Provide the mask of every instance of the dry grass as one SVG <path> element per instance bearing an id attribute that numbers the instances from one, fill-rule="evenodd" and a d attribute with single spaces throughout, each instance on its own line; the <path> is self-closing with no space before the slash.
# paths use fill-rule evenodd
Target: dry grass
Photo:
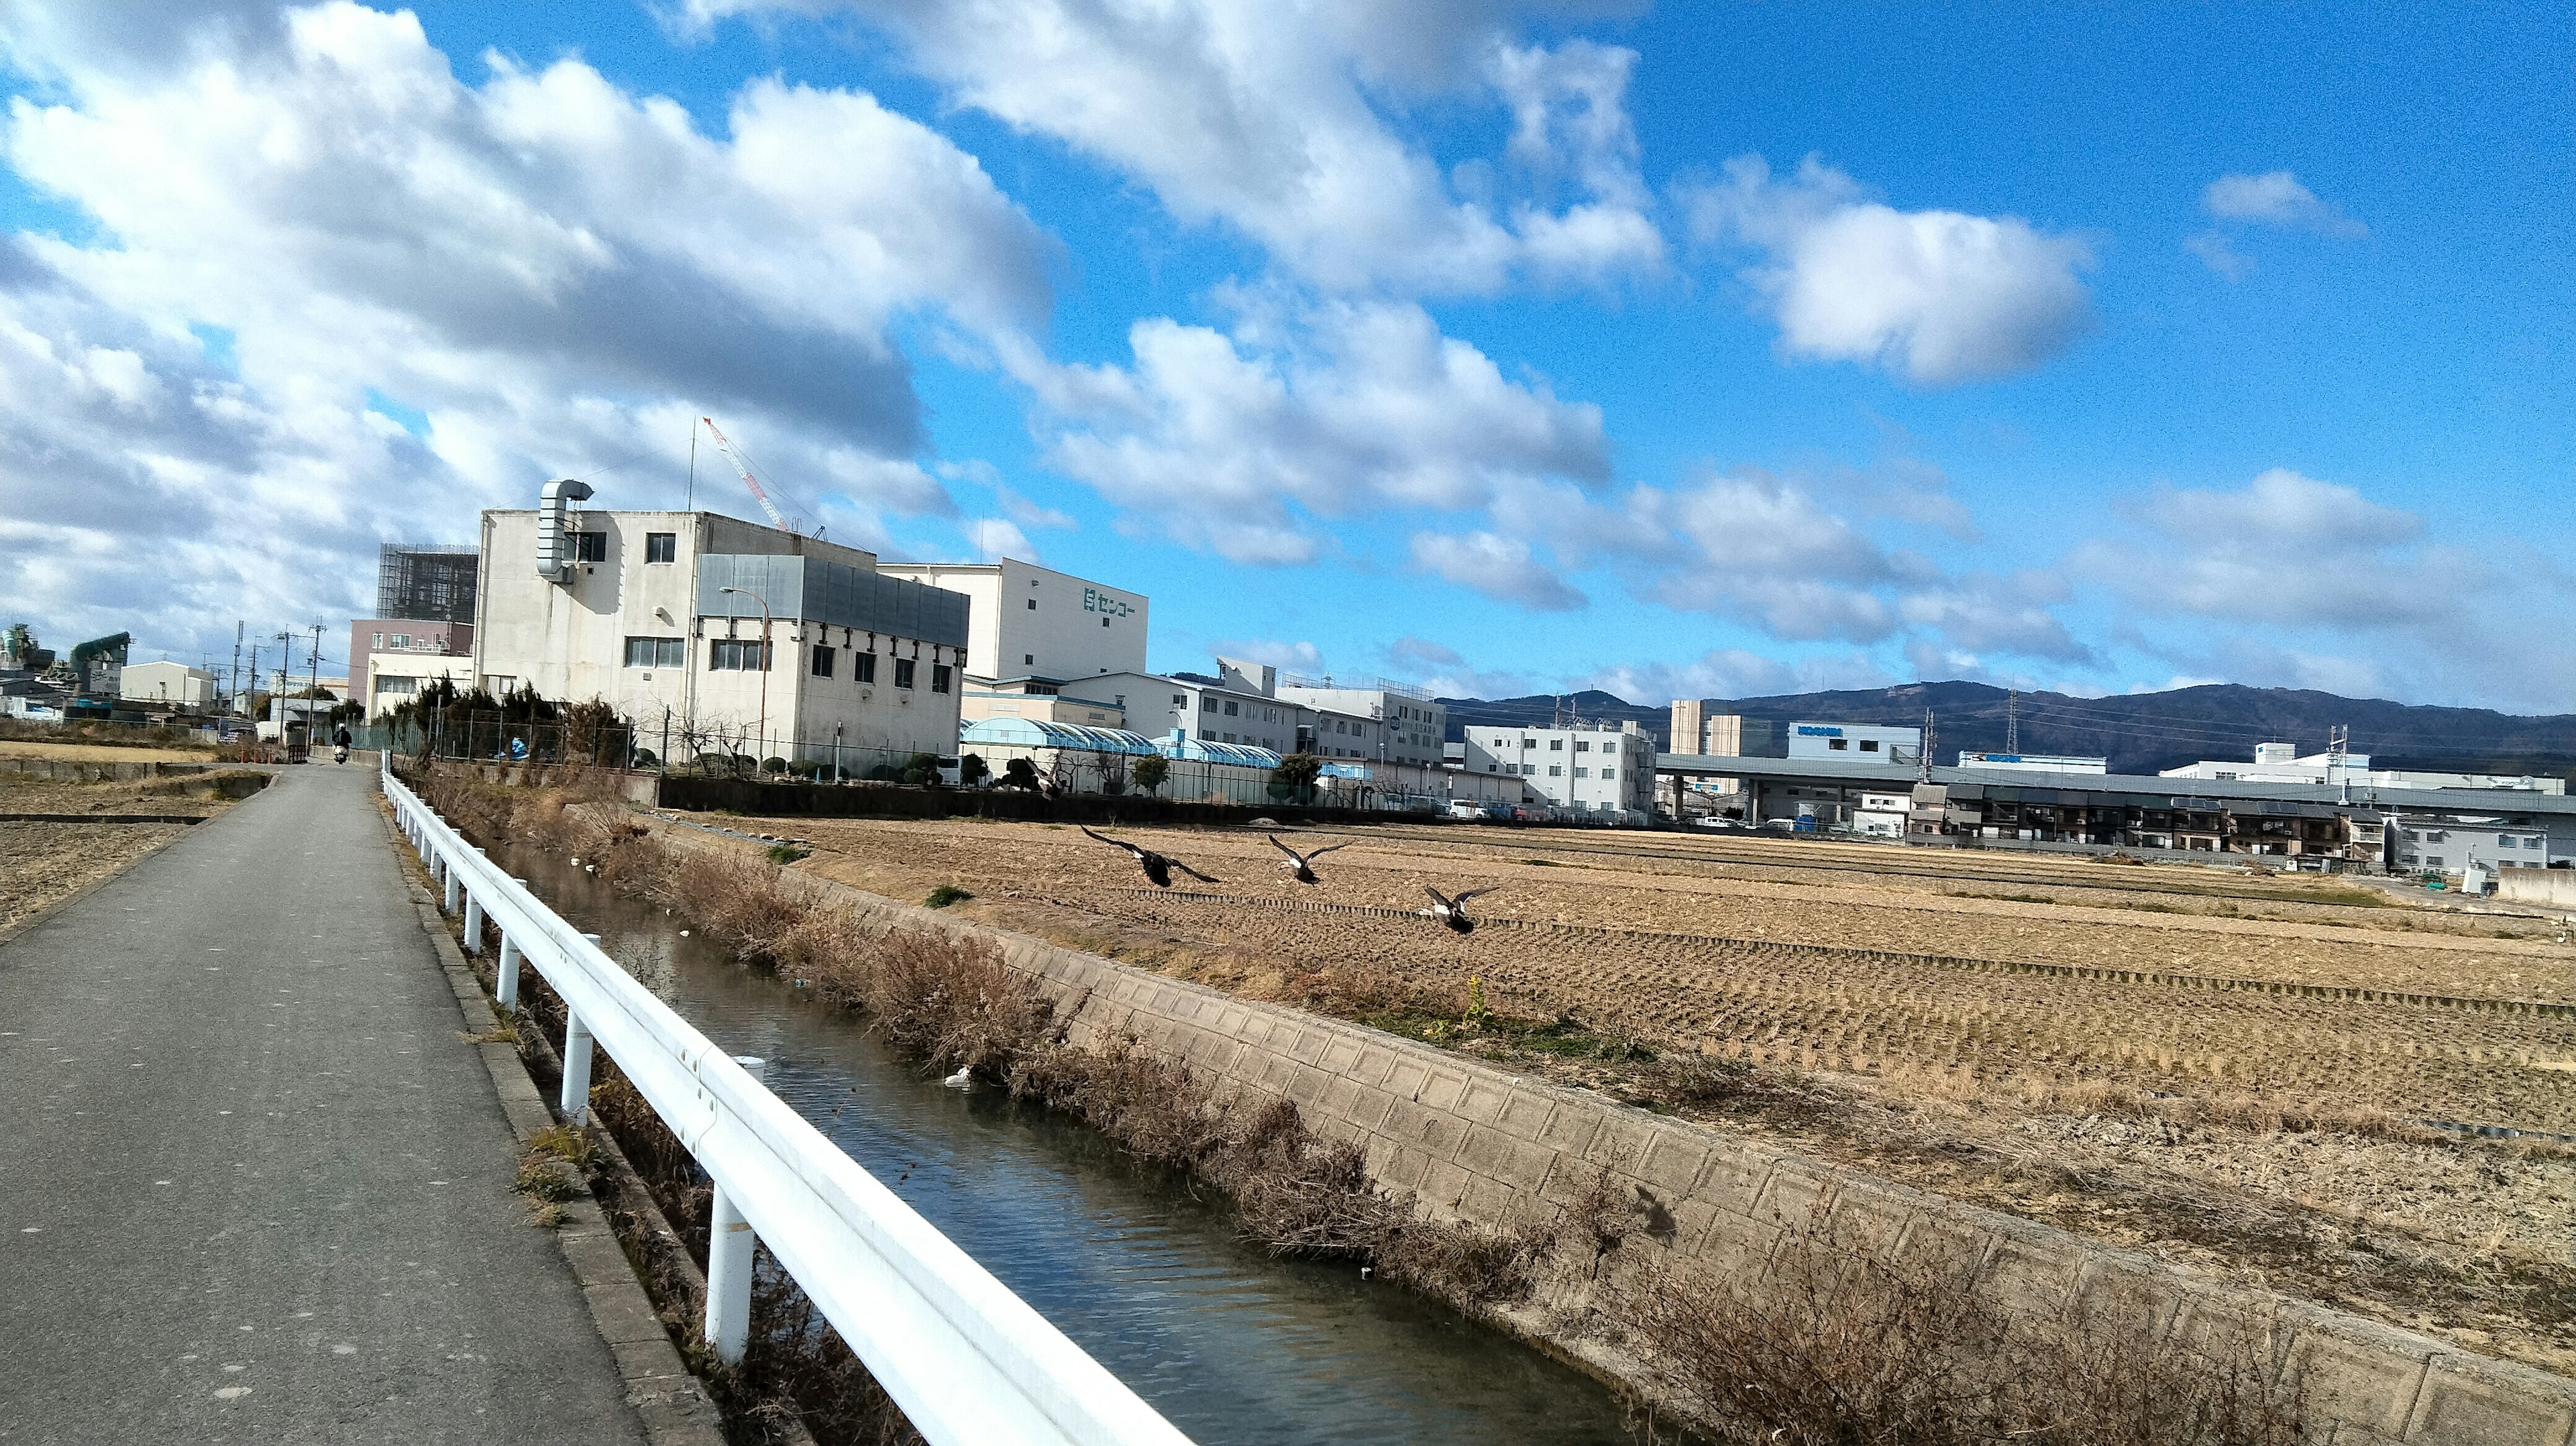
<path id="1" fill-rule="evenodd" d="M 1767 1272 L 1660 1271 L 1643 1277 L 1633 1289 L 1629 1317 L 1657 1345 L 1656 1369 L 1673 1402 L 1740 1441 L 1807 1446 L 2300 1446 L 2300 1402 L 2271 1389 L 2259 1323 L 2187 1341 L 2141 1301 L 2112 1300 L 2089 1316 L 2009 1317 L 1963 1273 L 1927 1260 L 1891 1261 L 1831 1244 L 1819 1220 L 1784 1237 Z"/>

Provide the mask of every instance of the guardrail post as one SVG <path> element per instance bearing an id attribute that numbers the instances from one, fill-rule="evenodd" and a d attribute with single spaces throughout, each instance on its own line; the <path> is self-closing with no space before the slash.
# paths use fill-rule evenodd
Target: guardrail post
<path id="1" fill-rule="evenodd" d="M 504 930 L 496 972 L 495 1001 L 504 1012 L 514 1012 L 518 1006 L 518 991 L 521 954 L 516 942 Z"/>
<path id="2" fill-rule="evenodd" d="M 468 889 L 465 894 L 465 912 L 462 937 L 463 952 L 469 955 L 479 955 L 482 951 L 482 940 L 484 916 L 481 904 Z"/>
<path id="3" fill-rule="evenodd" d="M 720 1361 L 728 1365 L 738 1364 L 745 1354 L 756 1236 L 720 1183 L 713 1190 L 707 1272 L 707 1300 L 703 1337 Z M 734 1060 L 756 1081 L 765 1076 L 765 1059 L 735 1055 Z"/>
<path id="4" fill-rule="evenodd" d="M 594 1039 L 578 1014 L 567 1009 L 561 1089 L 558 1106 L 568 1122 L 578 1124 L 586 1121 Z M 584 938 L 594 944 L 599 943 L 601 935 L 584 933 Z"/>
<path id="5" fill-rule="evenodd" d="M 439 861 L 439 868 L 443 878 L 443 889 L 442 912 L 452 914 L 458 909 L 461 881 L 450 859 L 442 852 Z"/>

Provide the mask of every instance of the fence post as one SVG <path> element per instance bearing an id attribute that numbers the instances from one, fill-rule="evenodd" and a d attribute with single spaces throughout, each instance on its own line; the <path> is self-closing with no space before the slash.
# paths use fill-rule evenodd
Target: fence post
<path id="1" fill-rule="evenodd" d="M 464 898 L 464 916 L 462 938 L 463 952 L 468 955 L 481 955 L 484 915 L 480 901 L 467 889 Z"/>
<path id="2" fill-rule="evenodd" d="M 567 1008 L 561 1091 L 559 1099 L 560 1110 L 569 1123 L 579 1124 L 586 1121 L 594 1039 L 577 1014 Z M 596 945 L 602 936 L 584 933 L 583 938 Z"/>
<path id="3" fill-rule="evenodd" d="M 458 909 L 461 881 L 448 855 L 442 849 L 438 861 L 438 867 L 443 879 L 442 912 L 452 914 Z"/>
<path id="4" fill-rule="evenodd" d="M 721 1183 L 713 1189 L 707 1271 L 707 1300 L 703 1337 L 723 1364 L 739 1364 L 745 1352 L 748 1334 L 748 1316 L 756 1236 Z M 756 1081 L 764 1078 L 766 1061 L 760 1057 L 734 1056 L 734 1060 Z"/>

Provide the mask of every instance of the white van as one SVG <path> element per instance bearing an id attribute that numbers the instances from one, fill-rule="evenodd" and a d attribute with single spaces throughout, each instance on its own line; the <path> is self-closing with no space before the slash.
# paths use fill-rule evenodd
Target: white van
<path id="1" fill-rule="evenodd" d="M 1448 804 L 1447 815 L 1451 820 L 1467 821 L 1481 821 L 1486 815 L 1485 806 L 1475 800 L 1454 798 Z"/>

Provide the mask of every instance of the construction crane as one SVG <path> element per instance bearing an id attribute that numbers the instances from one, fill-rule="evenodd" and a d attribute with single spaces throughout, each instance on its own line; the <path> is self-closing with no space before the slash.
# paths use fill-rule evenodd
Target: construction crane
<path id="1" fill-rule="evenodd" d="M 719 448 L 733 465 L 774 526 L 781 530 L 795 535 L 797 531 L 773 502 L 744 459 L 709 417 L 701 417 L 702 421 Z"/>

